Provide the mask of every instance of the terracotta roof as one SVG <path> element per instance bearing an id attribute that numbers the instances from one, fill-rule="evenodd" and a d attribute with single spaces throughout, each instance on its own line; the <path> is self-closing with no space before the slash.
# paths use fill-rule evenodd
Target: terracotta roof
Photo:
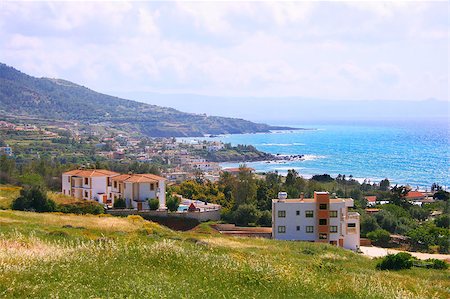
<path id="1" fill-rule="evenodd" d="M 65 175 L 77 176 L 86 177 L 92 177 L 111 176 L 116 176 L 120 174 L 112 171 L 101 169 L 79 169 L 77 170 L 73 170 L 63 173 Z"/>
<path id="2" fill-rule="evenodd" d="M 165 178 L 152 174 L 123 174 L 112 178 L 112 180 L 133 183 L 140 183 L 157 182 L 161 180 L 166 180 Z"/>
<path id="3" fill-rule="evenodd" d="M 367 196 L 365 197 L 368 202 L 376 202 L 377 197 L 375 196 Z"/>
<path id="4" fill-rule="evenodd" d="M 411 191 L 407 194 L 406 198 L 418 198 L 425 197 L 425 196 L 422 192 L 416 191 Z"/>

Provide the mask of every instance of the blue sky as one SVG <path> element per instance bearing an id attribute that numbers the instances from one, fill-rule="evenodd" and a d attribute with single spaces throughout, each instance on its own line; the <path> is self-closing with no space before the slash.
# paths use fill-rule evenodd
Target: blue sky
<path id="1" fill-rule="evenodd" d="M 276 97 L 300 97 L 308 99 L 351 100 L 382 100 L 417 101 L 432 98 L 449 102 L 449 2 L 235 2 L 75 2 L 1 2 L 0 4 L 0 61 L 38 77 L 54 77 L 63 78 L 89 87 L 95 90 L 134 99 L 151 101 L 151 95 L 146 98 L 145 93 L 176 93 L 231 97 L 270 97 L 259 101 L 269 108 Z M 167 103 L 176 107 L 186 106 L 181 98 Z M 232 114 L 233 108 L 227 108 L 226 99 L 222 104 L 226 114 Z"/>

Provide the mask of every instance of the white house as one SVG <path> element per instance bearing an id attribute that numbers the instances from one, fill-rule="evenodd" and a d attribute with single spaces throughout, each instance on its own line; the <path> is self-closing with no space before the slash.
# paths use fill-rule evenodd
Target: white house
<path id="1" fill-rule="evenodd" d="M 62 193 L 76 198 L 82 200 L 95 200 L 101 203 L 107 204 L 109 199 L 108 195 L 111 190 L 111 178 L 120 174 L 109 170 L 98 169 L 89 169 L 85 170 L 74 170 L 66 172 L 62 174 Z"/>
<path id="2" fill-rule="evenodd" d="M 349 198 L 330 198 L 329 192 L 314 192 L 314 198 L 287 199 L 287 194 L 284 192 L 279 192 L 279 199 L 272 199 L 272 238 L 282 240 L 292 240 L 318 242 L 322 242 L 331 244 L 353 250 L 356 250 L 360 244 L 360 227 L 359 214 L 355 212 L 349 212 L 348 208 L 353 206 L 353 199 Z"/>
<path id="3" fill-rule="evenodd" d="M 121 174 L 123 175 L 116 176 L 112 178 L 111 194 L 110 195 L 113 201 L 118 198 L 123 198 L 125 200 L 127 208 L 133 208 L 139 210 L 144 210 L 149 209 L 148 200 L 157 198 L 159 201 L 159 209 L 166 209 L 166 200 L 165 196 L 166 194 L 165 183 L 166 179 L 153 174 Z"/>

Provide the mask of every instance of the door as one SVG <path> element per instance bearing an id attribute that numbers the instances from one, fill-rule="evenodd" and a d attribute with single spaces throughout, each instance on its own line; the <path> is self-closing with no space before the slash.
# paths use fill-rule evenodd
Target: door
<path id="1" fill-rule="evenodd" d="M 138 202 L 137 204 L 137 208 L 138 210 L 142 210 L 142 202 Z"/>

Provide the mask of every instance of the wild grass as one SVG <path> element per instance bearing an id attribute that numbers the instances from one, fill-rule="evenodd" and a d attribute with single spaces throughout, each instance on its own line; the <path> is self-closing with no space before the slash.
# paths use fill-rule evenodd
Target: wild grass
<path id="1" fill-rule="evenodd" d="M 17 186 L 9 185 L 0 185 L 0 209 L 10 209 L 12 203 L 14 199 L 18 197 L 20 193 L 21 187 Z M 77 199 L 70 196 L 64 195 L 63 194 L 51 191 L 48 191 L 47 194 L 49 198 L 53 200 L 58 204 L 65 204 L 77 202 Z"/>
<path id="2" fill-rule="evenodd" d="M 13 200 L 19 196 L 20 190 L 21 188 L 16 186 L 8 185 L 0 185 L 0 209 L 9 209 Z"/>
<path id="3" fill-rule="evenodd" d="M 263 239 L 238 238 L 206 233 L 206 229 L 196 232 L 177 233 L 136 216 L 126 218 L 48 214 L 12 211 L 0 211 L 0 297 L 9 298 L 25 297 L 44 298 L 50 297 L 63 298 L 275 298 L 448 298 L 450 285 L 450 271 L 423 269 L 404 270 L 396 272 L 375 270 L 375 261 L 345 250 L 323 244 L 278 241 Z"/>

